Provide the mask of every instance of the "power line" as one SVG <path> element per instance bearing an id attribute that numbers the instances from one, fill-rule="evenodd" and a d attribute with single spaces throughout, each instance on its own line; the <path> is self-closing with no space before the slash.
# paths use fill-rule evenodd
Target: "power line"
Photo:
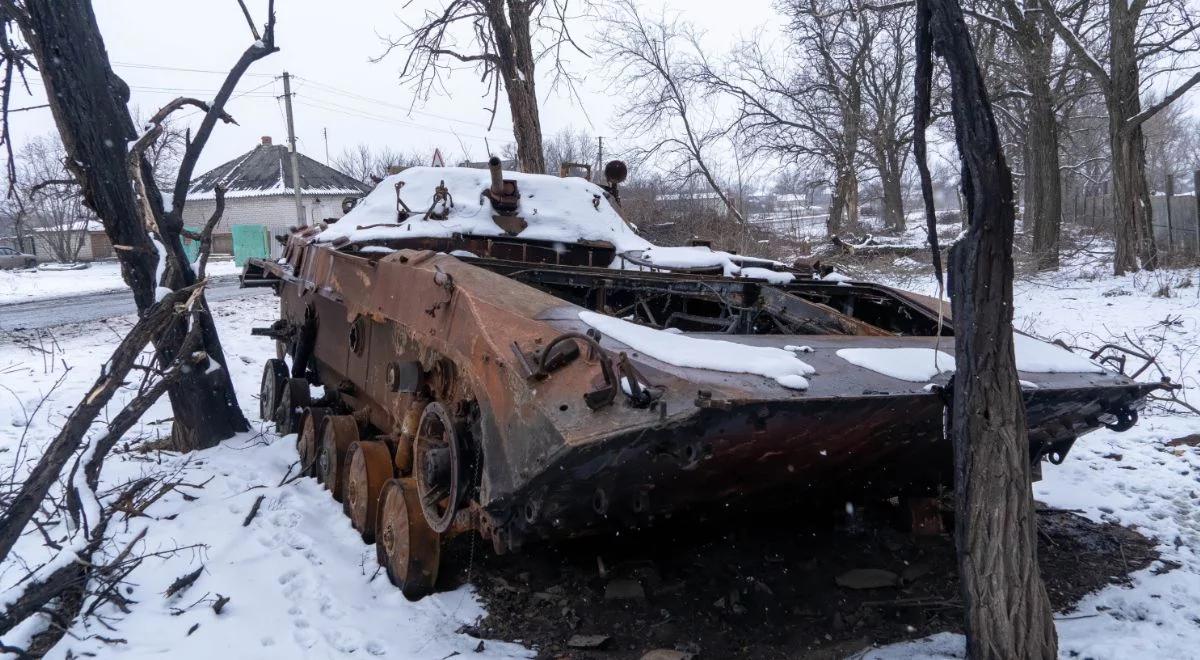
<path id="1" fill-rule="evenodd" d="M 415 129 L 483 140 L 485 136 L 463 133 L 451 129 L 434 127 L 389 117 L 369 113 L 356 108 L 350 108 L 296 93 L 296 104 L 316 109 L 352 117 L 380 122 Z"/>
<path id="2" fill-rule="evenodd" d="M 128 85 L 129 89 L 133 91 L 152 93 L 167 93 L 178 94 L 187 93 L 194 94 L 215 95 L 219 90 L 208 88 L 182 87 L 168 87 L 141 85 Z M 238 95 L 239 97 L 250 93 L 267 85 L 271 84 L 272 80 L 258 87 Z M 44 85 L 37 81 L 29 81 L 33 86 L 43 87 Z"/>
<path id="3" fill-rule="evenodd" d="M 123 68 L 161 70 L 182 72 L 211 74 L 222 75 L 228 75 L 229 71 L 224 71 L 167 66 L 163 65 L 141 64 L 137 63 L 119 62 L 114 62 L 110 62 L 114 67 Z M 262 77 L 275 78 L 275 74 L 251 73 L 244 73 L 243 77 Z"/>
<path id="4" fill-rule="evenodd" d="M 231 96 L 227 103 L 236 99 L 246 97 L 259 91 L 275 82 L 275 78 L 272 79 L 256 87 Z M 180 119 L 184 119 L 204 112 L 202 110 L 197 109 L 182 115 Z M 256 94 L 251 98 L 274 98 L 273 91 L 266 94 Z"/>
<path id="5" fill-rule="evenodd" d="M 316 87 L 339 94 L 375 104 L 402 110 L 407 113 L 419 114 L 435 118 L 469 125 L 478 128 L 488 129 L 488 125 L 475 122 L 449 117 L 435 113 L 414 109 L 410 107 L 352 92 L 307 78 L 293 75 L 294 79 L 305 81 Z"/>

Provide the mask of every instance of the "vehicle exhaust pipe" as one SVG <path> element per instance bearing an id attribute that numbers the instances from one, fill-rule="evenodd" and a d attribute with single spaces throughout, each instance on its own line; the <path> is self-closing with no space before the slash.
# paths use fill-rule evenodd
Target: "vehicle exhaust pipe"
<path id="1" fill-rule="evenodd" d="M 491 179 L 490 190 L 493 196 L 500 197 L 504 192 L 503 175 L 500 157 L 492 156 L 488 162 Z"/>

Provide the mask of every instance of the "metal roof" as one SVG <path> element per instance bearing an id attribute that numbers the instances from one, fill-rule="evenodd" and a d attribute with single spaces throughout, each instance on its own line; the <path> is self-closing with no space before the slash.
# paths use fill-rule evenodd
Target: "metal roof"
<path id="1" fill-rule="evenodd" d="M 292 172 L 288 149 L 285 145 L 260 144 L 252 150 L 193 179 L 189 191 L 189 199 L 211 199 L 215 197 L 215 187 L 219 184 L 226 186 L 226 198 L 292 194 Z M 353 195 L 369 192 L 371 188 L 359 180 L 301 154 L 297 154 L 302 194 Z"/>

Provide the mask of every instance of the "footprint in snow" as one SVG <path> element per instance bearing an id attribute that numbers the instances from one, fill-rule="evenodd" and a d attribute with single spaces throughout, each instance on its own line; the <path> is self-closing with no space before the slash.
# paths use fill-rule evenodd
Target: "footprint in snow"
<path id="1" fill-rule="evenodd" d="M 344 653 L 352 653 L 362 647 L 363 643 L 363 637 L 361 633 L 355 629 L 349 628 L 339 627 L 326 634 L 326 640 L 333 648 Z"/>
<path id="2" fill-rule="evenodd" d="M 293 637 L 298 645 L 306 649 L 310 649 L 318 642 L 318 634 L 310 628 L 305 628 L 297 627 L 293 633 Z"/>
<path id="3" fill-rule="evenodd" d="M 300 572 L 297 570 L 292 569 L 285 572 L 279 576 L 278 581 L 281 585 L 285 585 L 294 580 L 298 577 Z"/>

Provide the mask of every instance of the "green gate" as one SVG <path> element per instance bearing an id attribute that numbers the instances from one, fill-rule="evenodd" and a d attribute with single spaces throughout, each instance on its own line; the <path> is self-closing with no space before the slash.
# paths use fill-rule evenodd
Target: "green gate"
<path id="1" fill-rule="evenodd" d="M 261 225 L 232 225 L 231 229 L 232 233 L 234 263 L 239 266 L 243 266 L 249 258 L 267 258 L 270 254 L 270 240 L 269 233 L 266 227 Z"/>
<path id="2" fill-rule="evenodd" d="M 199 241 L 183 236 L 181 240 L 188 262 L 194 263 L 197 259 L 199 255 L 200 244 Z M 198 234 L 202 228 L 187 226 L 185 230 Z"/>

